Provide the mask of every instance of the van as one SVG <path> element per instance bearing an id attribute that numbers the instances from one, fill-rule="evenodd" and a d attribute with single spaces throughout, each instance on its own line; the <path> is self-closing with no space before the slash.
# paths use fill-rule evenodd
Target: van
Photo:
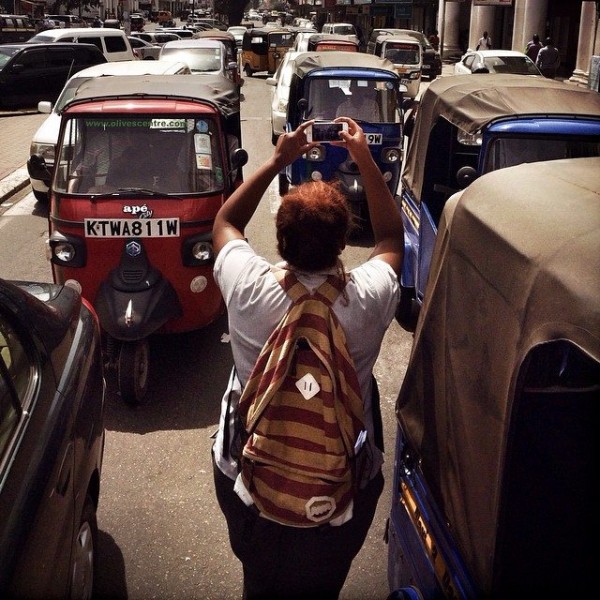
<path id="1" fill-rule="evenodd" d="M 322 28 L 321 33 L 328 34 L 334 34 L 346 37 L 359 44 L 359 41 L 356 29 L 353 24 L 347 23 L 325 23 Z"/>
<path id="2" fill-rule="evenodd" d="M 422 73 L 422 49 L 418 40 L 409 36 L 396 36 L 382 35 L 377 38 L 375 46 L 374 54 L 382 58 L 386 58 L 392 62 L 401 79 L 401 83 L 407 86 L 406 98 L 415 99 L 419 92 Z"/>
<path id="3" fill-rule="evenodd" d="M 41 32 L 31 38 L 28 43 L 77 42 L 82 43 L 93 44 L 101 50 L 109 62 L 128 60 L 136 60 L 135 56 L 124 31 L 111 28 L 69 28 L 67 29 L 54 29 Z"/>
<path id="4" fill-rule="evenodd" d="M 52 44 L 6 44 L 0 45 L 0 108 L 7 109 L 35 106 L 40 101 L 55 101 L 69 77 L 87 67 L 107 62 L 105 57 L 95 45 L 66 43 Z"/>

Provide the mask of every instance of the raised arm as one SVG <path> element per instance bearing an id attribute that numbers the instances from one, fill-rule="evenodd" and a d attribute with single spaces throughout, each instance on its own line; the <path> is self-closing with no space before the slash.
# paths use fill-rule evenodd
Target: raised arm
<path id="1" fill-rule="evenodd" d="M 245 228 L 253 215 L 261 199 L 274 177 L 285 167 L 317 144 L 307 142 L 305 130 L 314 121 L 307 121 L 299 126 L 294 132 L 281 135 L 272 156 L 243 182 L 232 194 L 221 207 L 216 216 L 213 228 L 213 244 L 216 255 L 226 243 L 234 239 L 243 239 Z"/>
<path id="2" fill-rule="evenodd" d="M 375 246 L 369 258 L 378 258 L 388 263 L 399 274 L 401 270 L 404 251 L 404 231 L 401 215 L 393 197 L 380 171 L 371 154 L 366 138 L 362 129 L 354 120 L 346 117 L 340 117 L 335 121 L 345 121 L 348 125 L 348 131 L 340 134 L 344 142 L 333 142 L 337 145 L 343 144 L 348 150 L 352 159 L 357 165 L 360 171 L 365 189 L 371 224 L 374 236 Z"/>

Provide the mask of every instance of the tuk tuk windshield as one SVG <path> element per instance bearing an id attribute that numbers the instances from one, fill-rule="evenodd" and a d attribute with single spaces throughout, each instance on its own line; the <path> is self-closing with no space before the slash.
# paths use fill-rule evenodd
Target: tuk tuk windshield
<path id="1" fill-rule="evenodd" d="M 164 195 L 214 192 L 223 188 L 222 150 L 217 122 L 205 115 L 192 118 L 165 115 L 155 116 L 79 116 L 68 120 L 60 147 L 53 188 L 58 192 L 82 194 L 115 194 L 134 191 Z"/>
<path id="2" fill-rule="evenodd" d="M 395 64 L 414 65 L 420 64 L 419 47 L 412 44 L 396 42 L 390 42 L 386 44 L 385 49 L 384 58 L 386 58 Z"/>
<path id="3" fill-rule="evenodd" d="M 374 123 L 387 123 L 398 122 L 399 117 L 398 108 L 398 94 L 396 86 L 388 80 L 364 79 L 336 79 L 316 78 L 310 82 L 307 99 L 308 103 L 306 119 L 330 120 L 340 116 L 350 117 L 358 121 Z"/>
<path id="4" fill-rule="evenodd" d="M 568 158 L 579 158 L 600 156 L 600 141 L 597 136 L 580 136 L 566 135 L 561 137 L 553 135 L 547 139 L 536 136 L 527 137 L 523 136 L 499 137 L 492 140 L 487 151 L 482 172 L 487 172 L 524 163 L 553 160 Z"/>
<path id="5" fill-rule="evenodd" d="M 268 43 L 270 47 L 287 47 L 291 48 L 293 45 L 294 37 L 291 32 L 276 32 L 268 34 Z"/>

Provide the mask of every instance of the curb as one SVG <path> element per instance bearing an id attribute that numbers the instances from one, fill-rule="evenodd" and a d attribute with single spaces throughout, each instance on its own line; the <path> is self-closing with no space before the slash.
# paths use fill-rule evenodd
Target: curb
<path id="1" fill-rule="evenodd" d="M 29 184 L 29 175 L 26 166 L 25 166 L 18 169 L 0 181 L 0 204 L 13 195 L 24 188 Z"/>

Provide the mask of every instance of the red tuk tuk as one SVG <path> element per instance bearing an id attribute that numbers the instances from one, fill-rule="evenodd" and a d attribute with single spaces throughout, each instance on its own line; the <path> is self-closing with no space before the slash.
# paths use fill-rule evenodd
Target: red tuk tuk
<path id="1" fill-rule="evenodd" d="M 224 309 L 223 299 L 213 280 L 212 224 L 217 210 L 242 180 L 242 169 L 248 154 L 241 147 L 240 106 L 235 84 L 225 77 L 153 76 L 100 77 L 82 84 L 63 111 L 51 189 L 49 216 L 49 252 L 55 282 L 78 281 L 84 295 L 96 308 L 104 335 L 107 364 L 116 368 L 120 393 L 125 401 L 136 404 L 142 401 L 148 385 L 148 337 L 155 333 L 186 332 L 204 327 L 221 315 Z M 30 168 L 44 170 L 41 156 L 30 157 Z"/>

